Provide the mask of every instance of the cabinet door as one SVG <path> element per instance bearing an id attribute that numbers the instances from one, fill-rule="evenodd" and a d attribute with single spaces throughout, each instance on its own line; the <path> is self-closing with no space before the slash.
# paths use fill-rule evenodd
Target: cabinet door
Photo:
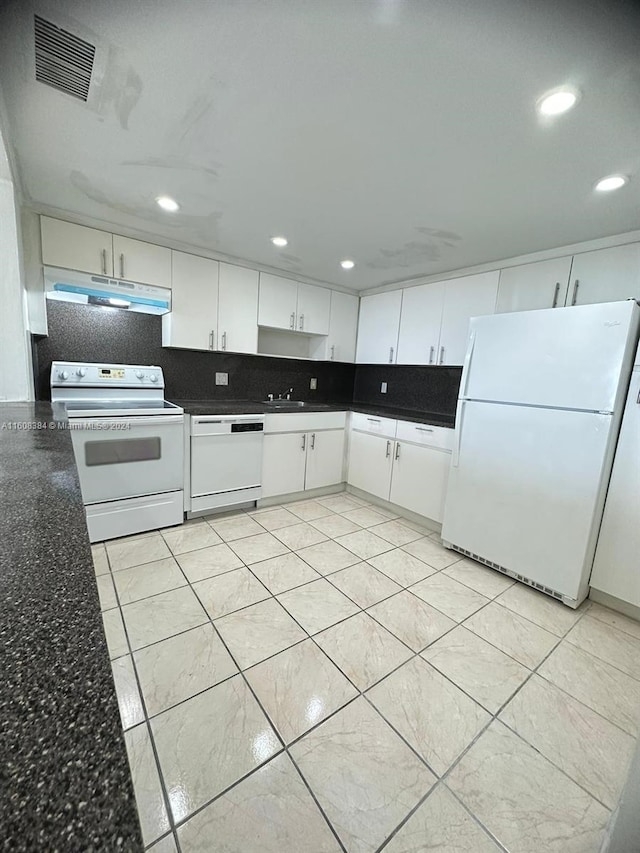
<path id="1" fill-rule="evenodd" d="M 445 282 L 435 282 L 403 290 L 397 363 L 417 365 L 435 364 L 437 362 L 445 287 Z"/>
<path id="2" fill-rule="evenodd" d="M 344 430 L 332 430 L 308 433 L 308 444 L 305 488 L 309 489 L 338 484 L 344 481 L 344 450 L 345 434 Z"/>
<path id="3" fill-rule="evenodd" d="M 267 497 L 304 491 L 305 477 L 307 437 L 305 433 L 268 434 L 264 436 L 262 474 L 262 496 Z"/>
<path id="4" fill-rule="evenodd" d="M 293 330 L 297 328 L 296 321 L 298 282 L 278 276 L 260 272 L 258 318 L 258 324 L 267 327 Z"/>
<path id="5" fill-rule="evenodd" d="M 172 251 L 172 311 L 162 316 L 162 346 L 202 350 L 213 350 L 220 339 L 216 327 L 218 304 L 218 285 L 219 265 L 217 261 L 181 252 Z"/>
<path id="6" fill-rule="evenodd" d="M 331 291 L 331 302 L 327 359 L 333 361 L 353 363 L 355 359 L 359 301 L 358 297 L 337 291 Z"/>
<path id="7" fill-rule="evenodd" d="M 438 364 L 451 365 L 462 365 L 467 347 L 469 320 L 473 317 L 494 313 L 495 308 L 499 275 L 499 270 L 486 273 L 472 275 L 446 281 L 438 359 Z"/>
<path id="8" fill-rule="evenodd" d="M 390 498 L 391 502 L 399 506 L 438 522 L 442 521 L 451 456 L 450 452 L 433 448 L 419 446 L 400 442 L 395 442 Z"/>
<path id="9" fill-rule="evenodd" d="M 167 288 L 171 288 L 172 284 L 171 267 L 171 250 L 164 247 L 125 237 L 114 235 L 113 240 L 114 275 L 118 278 Z"/>
<path id="10" fill-rule="evenodd" d="M 500 273 L 497 302 L 495 313 L 503 313 L 565 306 L 572 258 L 569 256 L 503 269 Z"/>
<path id="11" fill-rule="evenodd" d="M 369 493 L 385 500 L 389 500 L 391 477 L 393 441 L 379 436 L 353 431 L 350 437 L 348 477 L 348 483 Z"/>
<path id="12" fill-rule="evenodd" d="M 218 327 L 217 349 L 224 351 L 257 354 L 258 328 L 258 271 L 221 262 L 219 274 Z"/>
<path id="13" fill-rule="evenodd" d="M 360 302 L 360 313 L 359 317 L 356 362 L 361 363 L 384 364 L 395 363 L 398 338 L 402 297 L 402 290 L 397 290 L 363 297 Z"/>
<path id="14" fill-rule="evenodd" d="M 313 334 L 324 335 L 329 335 L 330 307 L 331 290 L 301 283 L 298 286 L 297 309 L 297 330 Z"/>
<path id="15" fill-rule="evenodd" d="M 42 264 L 100 275 L 113 276 L 113 266 L 112 235 L 106 232 L 47 217 L 41 216 L 40 221 L 42 244 Z"/>
<path id="16" fill-rule="evenodd" d="M 574 255 L 569 290 L 567 297 L 567 305 L 579 305 L 624 300 L 629 298 L 640 299 L 640 242 Z"/>

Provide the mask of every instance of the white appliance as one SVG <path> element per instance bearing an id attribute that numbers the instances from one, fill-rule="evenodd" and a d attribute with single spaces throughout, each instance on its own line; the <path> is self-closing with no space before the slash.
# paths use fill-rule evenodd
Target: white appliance
<path id="1" fill-rule="evenodd" d="M 640 308 L 632 301 L 484 316 L 472 319 L 457 408 L 455 435 L 442 532 L 445 545 L 540 589 L 575 608 L 586 595 L 619 426 L 639 331 Z"/>
<path id="2" fill-rule="evenodd" d="M 68 418 L 86 514 L 90 541 L 94 542 L 183 523 L 184 409 L 164 400 L 164 379 L 161 367 L 95 363 L 53 362 L 51 372 L 51 394 L 53 403 L 64 403 Z"/>
<path id="3" fill-rule="evenodd" d="M 261 497 L 262 462 L 264 415 L 221 415 L 191 416 L 189 487 L 190 502 L 187 513 L 189 517 L 213 510 L 256 501 Z"/>
<path id="4" fill-rule="evenodd" d="M 139 313 L 164 314 L 171 311 L 171 291 L 166 288 L 69 270 L 45 266 L 44 271 L 45 292 L 48 299 L 86 304 L 94 304 L 126 309 Z"/>
<path id="5" fill-rule="evenodd" d="M 640 346 L 637 353 L 626 403 L 611 476 L 590 584 L 593 590 L 600 591 L 637 609 L 628 613 L 637 617 L 640 612 Z"/>

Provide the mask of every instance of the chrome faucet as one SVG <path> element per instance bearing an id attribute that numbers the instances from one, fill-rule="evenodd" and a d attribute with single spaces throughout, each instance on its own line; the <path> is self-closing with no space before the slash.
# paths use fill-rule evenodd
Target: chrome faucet
<path id="1" fill-rule="evenodd" d="M 291 387 L 286 391 L 278 395 L 278 399 L 281 400 L 283 399 L 283 393 L 287 400 L 290 400 L 294 389 Z M 273 398 L 273 394 L 268 396 L 272 399 Z"/>

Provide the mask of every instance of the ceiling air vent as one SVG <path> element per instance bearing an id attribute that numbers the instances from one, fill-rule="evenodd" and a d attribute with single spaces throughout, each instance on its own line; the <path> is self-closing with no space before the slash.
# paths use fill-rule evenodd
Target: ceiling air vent
<path id="1" fill-rule="evenodd" d="M 36 80 L 82 100 L 87 101 L 95 54 L 95 46 L 35 14 L 34 18 L 35 34 L 35 52 Z"/>

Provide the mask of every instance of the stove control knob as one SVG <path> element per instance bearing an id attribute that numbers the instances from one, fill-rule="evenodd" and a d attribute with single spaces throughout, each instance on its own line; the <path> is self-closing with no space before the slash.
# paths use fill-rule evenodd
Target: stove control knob
<path id="1" fill-rule="evenodd" d="M 86 369 L 84 368 L 80 368 L 76 370 L 76 372 L 77 376 L 82 378 L 83 377 L 86 375 Z"/>
<path id="2" fill-rule="evenodd" d="M 137 378 L 143 380 L 144 378 L 144 373 L 141 371 L 136 371 L 136 374 L 135 374 Z"/>
<path id="3" fill-rule="evenodd" d="M 158 381 L 158 375 L 156 374 L 152 374 L 150 377 L 150 378 L 153 383 L 157 383 Z"/>
<path id="4" fill-rule="evenodd" d="M 70 374 L 66 371 L 60 371 L 58 375 L 61 380 L 64 380 L 68 379 L 69 375 Z"/>

